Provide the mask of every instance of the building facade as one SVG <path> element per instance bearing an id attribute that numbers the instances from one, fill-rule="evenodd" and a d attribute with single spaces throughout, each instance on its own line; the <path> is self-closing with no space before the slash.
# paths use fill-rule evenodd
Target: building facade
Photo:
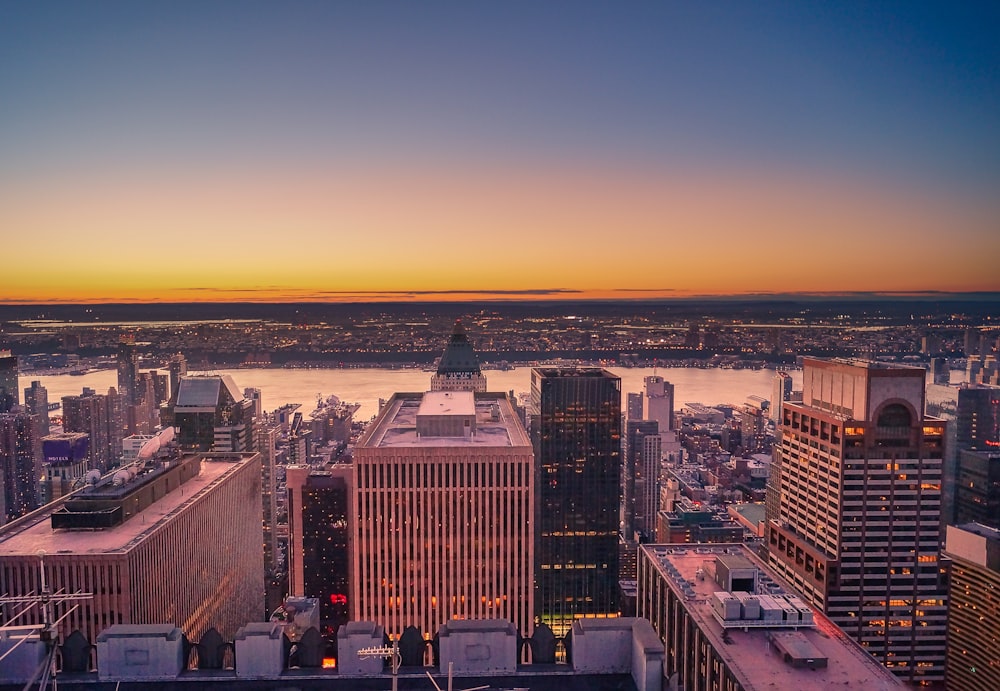
<path id="1" fill-rule="evenodd" d="M 941 485 L 945 421 L 924 416 L 924 369 L 877 363 L 806 358 L 803 365 L 803 403 L 785 403 L 778 437 L 768 505 L 778 513 L 768 524 L 769 561 L 775 569 L 876 658 L 905 680 L 920 683 L 942 682 L 944 675 L 944 654 L 947 601 L 947 569 L 939 557 Z"/>
<path id="2" fill-rule="evenodd" d="M 93 389 L 84 388 L 82 394 L 75 396 L 64 396 L 62 400 L 64 432 L 85 432 L 90 438 L 91 467 L 105 472 L 118 465 L 122 454 L 123 425 L 121 414 L 120 398 L 112 387 L 106 395 L 96 393 Z"/>
<path id="3" fill-rule="evenodd" d="M 175 459 L 169 466 L 145 469 L 135 475 L 107 479 L 0 529 L 0 582 L 9 596 L 38 594 L 41 568 L 45 569 L 47 585 L 54 592 L 92 594 L 92 598 L 79 600 L 72 612 L 67 604 L 55 606 L 54 617 L 66 615 L 59 627 L 62 637 L 78 629 L 93 643 L 101 630 L 113 624 L 175 623 L 196 640 L 210 627 L 216 627 L 226 640 L 231 640 L 241 625 L 263 619 L 263 568 L 261 552 L 259 458 L 254 454 L 198 454 Z M 23 624 L 41 624 L 38 607 L 26 611 L 18 621 Z M 38 555 L 44 551 L 44 567 Z"/>
<path id="4" fill-rule="evenodd" d="M 951 691 L 994 691 L 1000 688 L 1000 530 L 976 523 L 948 526 L 945 553 L 952 560 L 948 620 L 946 686 Z"/>
<path id="5" fill-rule="evenodd" d="M 660 432 L 674 430 L 674 387 L 661 376 L 653 375 L 644 378 L 645 390 L 646 413 L 645 419 L 658 421 Z"/>
<path id="6" fill-rule="evenodd" d="M 633 540 L 637 532 L 643 541 L 651 541 L 656 532 L 656 517 L 659 506 L 659 479 L 662 442 L 659 432 L 659 424 L 654 420 L 628 420 L 626 424 L 625 445 L 625 458 L 623 478 L 623 535 L 626 540 Z"/>
<path id="7" fill-rule="evenodd" d="M 534 448 L 538 494 L 536 553 L 536 617 L 549 626 L 560 636 L 580 617 L 617 617 L 619 602 L 620 553 L 619 542 L 622 469 L 621 448 L 621 379 L 600 368 L 535 368 L 531 376 L 531 437 Z"/>
<path id="8" fill-rule="evenodd" d="M 349 620 L 351 538 L 353 526 L 350 497 L 353 469 L 348 465 L 316 469 L 305 466 L 289 466 L 286 471 L 287 503 L 288 512 L 289 580 L 290 595 L 318 599 L 320 610 L 320 632 L 326 637 L 335 635 L 340 626 Z"/>
<path id="9" fill-rule="evenodd" d="M 411 624 L 429 639 L 443 623 L 453 619 L 496 618 L 510 620 L 525 637 L 533 630 L 534 485 L 533 458 L 530 442 L 506 394 L 439 391 L 422 394 L 394 394 L 363 434 L 355 448 L 351 515 L 358 518 L 353 530 L 354 545 L 351 578 L 351 618 L 383 623 L 389 635 L 398 635 Z"/>
<path id="10" fill-rule="evenodd" d="M 16 412 L 0 413 L 0 501 L 3 512 L 0 516 L 0 520 L 10 521 L 39 507 L 38 485 L 37 480 L 40 471 L 41 439 L 35 436 L 36 424 L 33 416 L 17 407 Z"/>
<path id="11" fill-rule="evenodd" d="M 8 350 L 0 350 L 0 413 L 10 412 L 15 406 L 19 405 L 18 358 Z"/>

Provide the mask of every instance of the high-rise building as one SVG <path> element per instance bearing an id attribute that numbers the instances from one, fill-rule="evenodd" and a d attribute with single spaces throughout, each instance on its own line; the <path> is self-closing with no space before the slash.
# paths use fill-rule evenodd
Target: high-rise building
<path id="1" fill-rule="evenodd" d="M 956 426 L 956 444 L 959 449 L 1000 450 L 1000 387 L 990 385 L 963 385 L 957 392 Z"/>
<path id="2" fill-rule="evenodd" d="M 786 403 L 780 424 L 772 474 L 778 473 L 779 481 L 770 485 L 769 505 L 777 509 L 777 518 L 768 521 L 769 562 L 813 603 L 898 676 L 912 682 L 931 683 L 943 681 L 947 570 L 939 559 L 941 485 L 945 422 L 924 415 L 924 369 L 867 362 L 805 358 L 803 365 L 803 403 Z"/>
<path id="3" fill-rule="evenodd" d="M 784 402 L 791 400 L 793 385 L 793 380 L 790 372 L 778 371 L 775 375 L 773 382 L 773 388 L 769 411 L 772 422 L 777 425 L 781 417 L 781 412 Z"/>
<path id="4" fill-rule="evenodd" d="M 177 430 L 177 441 L 181 447 L 190 450 L 225 452 L 242 452 L 254 449 L 252 402 L 245 399 L 230 375 L 186 376 L 180 380 L 178 393 L 170 415 L 173 425 Z"/>
<path id="5" fill-rule="evenodd" d="M 619 528 L 622 466 L 621 451 L 621 384 L 619 378 L 600 368 L 534 368 L 531 377 L 531 439 L 534 447 L 538 490 L 535 611 L 538 618 L 561 636 L 576 618 L 617 616 L 619 608 Z"/>
<path id="6" fill-rule="evenodd" d="M 244 398 L 252 403 L 251 415 L 255 418 L 260 418 L 263 416 L 262 397 L 261 389 L 252 387 L 246 387 L 244 390 Z"/>
<path id="7" fill-rule="evenodd" d="M 90 467 L 105 472 L 118 465 L 122 451 L 122 428 L 117 395 L 112 387 L 107 395 L 98 394 L 92 389 L 85 387 L 80 395 L 62 397 L 63 431 L 86 433 L 90 439 Z"/>
<path id="8" fill-rule="evenodd" d="M 65 616 L 58 628 L 63 635 L 78 629 L 93 643 L 100 631 L 113 624 L 174 623 L 196 641 L 209 627 L 217 628 L 225 640 L 232 640 L 240 626 L 263 618 L 263 568 L 261 552 L 260 504 L 247 498 L 260 495 L 259 457 L 255 454 L 200 454 L 172 459 L 170 463 L 142 468 L 137 476 L 127 469 L 50 504 L 32 520 L 0 528 L 0 578 L 7 596 L 27 596 L 40 592 L 40 552 L 44 552 L 45 581 L 54 593 L 90 592 L 94 598 L 54 606 L 54 618 Z M 39 607 L 25 609 L 17 623 L 41 624 Z"/>
<path id="9" fill-rule="evenodd" d="M 1000 529 L 975 523 L 947 527 L 945 554 L 951 561 L 948 622 L 946 688 L 950 691 L 994 691 L 1000 688 Z"/>
<path id="10" fill-rule="evenodd" d="M 261 487 L 264 566 L 266 578 L 267 611 L 271 612 L 280 604 L 281 600 L 288 591 L 287 587 L 279 587 L 280 555 L 278 545 L 278 516 L 276 467 L 278 458 L 277 441 L 280 434 L 280 427 L 268 419 L 260 418 L 260 424 L 255 424 L 256 436 L 256 451 L 261 455 Z"/>
<path id="11" fill-rule="evenodd" d="M 659 476 L 662 444 L 658 424 L 655 420 L 627 420 L 626 425 L 623 488 L 623 537 L 627 540 L 633 540 L 637 532 L 641 541 L 652 541 L 656 530 L 656 518 L 659 501 Z"/>
<path id="12" fill-rule="evenodd" d="M 18 362 L 17 356 L 12 354 L 10 350 L 0 350 L 0 413 L 10 412 L 15 406 L 19 405 Z"/>
<path id="13" fill-rule="evenodd" d="M 181 377 L 187 376 L 187 362 L 183 354 L 179 353 L 171 357 L 168 363 L 169 383 L 170 390 L 169 397 L 171 399 L 176 397 Z"/>
<path id="14" fill-rule="evenodd" d="M 319 600 L 321 633 L 326 637 L 334 635 L 339 627 L 349 620 L 351 534 L 354 528 L 351 516 L 351 485 L 353 468 L 349 465 L 329 466 L 322 470 L 304 466 L 288 466 L 286 473 L 288 530 L 289 594 L 295 596 L 315 598 Z"/>
<path id="15" fill-rule="evenodd" d="M 959 524 L 974 522 L 1000 529 L 1000 450 L 989 452 L 984 451 L 960 450 L 958 459 L 954 523 Z"/>
<path id="16" fill-rule="evenodd" d="M 412 624 L 428 639 L 448 620 L 485 618 L 509 620 L 525 637 L 533 631 L 534 479 L 532 450 L 527 436 L 506 394 L 459 391 L 438 391 L 421 394 L 394 394 L 355 446 L 351 516 L 356 517 L 351 577 L 351 619 L 382 622 L 387 632 L 395 636 Z"/>
<path id="17" fill-rule="evenodd" d="M 460 322 L 456 321 L 453 332 L 440 359 L 436 373 L 431 377 L 431 391 L 463 391 L 486 392 L 486 378 L 482 373 L 478 358 Z"/>
<path id="18" fill-rule="evenodd" d="M 646 405 L 646 419 L 658 421 L 660 432 L 674 430 L 674 386 L 662 377 L 655 375 L 644 377 Z"/>
<path id="19" fill-rule="evenodd" d="M 761 397 L 753 395 L 748 397 L 745 403 L 740 410 L 740 421 L 741 443 L 744 454 L 769 453 L 771 449 L 772 441 L 767 425 L 767 414 L 769 402 Z"/>
<path id="20" fill-rule="evenodd" d="M 19 408 L 14 412 L 0 413 L 0 492 L 3 512 L 0 516 L 0 520 L 7 521 L 12 520 L 39 507 L 37 481 L 40 469 L 41 439 L 34 436 L 37 423 L 33 416 Z"/>
<path id="21" fill-rule="evenodd" d="M 25 407 L 28 413 L 37 416 L 36 438 L 41 438 L 48 435 L 50 431 L 50 425 L 47 389 L 41 385 L 41 381 L 31 381 L 31 386 L 24 389 L 24 395 Z"/>
<path id="22" fill-rule="evenodd" d="M 639 392 L 628 392 L 626 398 L 627 402 L 626 413 L 626 420 L 643 420 L 643 394 Z"/>
<path id="23" fill-rule="evenodd" d="M 130 334 L 123 334 L 120 339 L 117 351 L 117 357 L 118 391 L 125 406 L 135 405 L 139 401 L 138 388 L 139 377 L 138 366 L 138 358 L 134 335 Z"/>

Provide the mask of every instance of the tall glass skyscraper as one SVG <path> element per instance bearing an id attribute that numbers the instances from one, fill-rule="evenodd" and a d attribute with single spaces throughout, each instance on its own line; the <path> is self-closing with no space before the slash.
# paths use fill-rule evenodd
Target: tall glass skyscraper
<path id="1" fill-rule="evenodd" d="M 532 370 L 531 385 L 532 416 L 531 433 L 535 456 L 537 492 L 536 545 L 536 618 L 549 625 L 558 636 L 566 633 L 575 618 L 617 616 L 619 605 L 619 511 L 621 496 L 621 379 L 600 368 L 539 368 Z"/>

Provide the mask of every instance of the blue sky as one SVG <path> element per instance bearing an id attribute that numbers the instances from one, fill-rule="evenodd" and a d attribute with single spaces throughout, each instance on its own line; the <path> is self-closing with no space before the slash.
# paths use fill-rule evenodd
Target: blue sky
<path id="1" fill-rule="evenodd" d="M 944 220 L 954 207 L 967 209 L 970 218 L 956 218 L 949 237 L 995 253 L 1000 169 L 1000 3 L 603 2 L 349 3 L 325 2 L 37 2 L 0 5 L 0 199 L 18 203 L 0 222 L 13 233 L 67 242 L 79 228 L 107 228 L 108 242 L 93 240 L 95 253 L 110 251 L 126 224 L 141 236 L 139 203 L 120 224 L 108 190 L 119 184 L 138 199 L 147 184 L 149 217 L 166 214 L 174 225 L 212 216 L 224 246 L 254 212 L 231 204 L 223 219 L 202 210 L 204 201 L 177 181 L 198 179 L 208 188 L 252 174 L 260 177 L 231 195 L 257 198 L 271 176 L 275 190 L 327 175 L 364 177 L 373 205 L 382 179 L 385 204 L 408 193 L 398 181 L 425 175 L 440 198 L 427 217 L 444 218 L 449 185 L 481 183 L 463 196 L 483 195 L 483 206 L 463 210 L 478 219 L 498 207 L 520 209 L 519 219 L 535 219 L 535 202 L 516 189 L 516 181 L 545 170 L 549 180 L 582 171 L 615 187 L 634 187 L 635 179 L 700 179 L 706 194 L 752 196 L 752 189 L 733 191 L 741 180 L 767 179 L 775 190 L 788 179 L 819 189 L 844 182 L 885 195 L 880 202 L 835 195 L 808 210 L 804 222 L 834 205 L 899 207 L 898 225 L 906 226 L 915 200 L 925 199 Z M 325 213 L 330 236 L 341 233 L 320 193 L 296 202 L 312 214 L 295 225 L 318 229 Z M 384 217 L 374 229 L 404 237 L 405 220 Z M 562 234 L 579 219 L 542 217 L 554 234 Z M 942 223 L 914 229 L 914 238 L 932 242 Z M 433 286 L 444 291 L 468 284 L 466 275 Z M 521 290 L 539 285 L 525 276 L 504 287 Z M 73 186 L 90 192 L 90 204 L 66 194 Z M 604 202 L 656 207 L 652 199 Z M 688 217 L 664 220 L 663 227 L 683 226 Z M 889 211 L 872 216 L 870 236 Z M 29 254 L 35 245 L 25 239 L 16 249 Z M 660 227 L 651 220 L 635 239 Z M 290 233 L 314 238 L 315 229 Z M 716 223 L 732 225 L 738 212 Z"/>

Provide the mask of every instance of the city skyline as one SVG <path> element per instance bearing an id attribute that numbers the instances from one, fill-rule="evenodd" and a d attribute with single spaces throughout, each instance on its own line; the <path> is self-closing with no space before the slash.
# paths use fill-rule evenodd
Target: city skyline
<path id="1" fill-rule="evenodd" d="M 0 8 L 0 220 L 7 257 L 0 302 L 184 302 L 642 298 L 791 293 L 901 293 L 998 291 L 1000 152 L 1000 49 L 996 42 L 1000 11 L 990 3 L 870 3 L 856 7 L 723 3 L 707 6 L 679 3 L 338 4 L 178 3 L 162 6 L 117 2 L 82 5 L 54 2 Z"/>

